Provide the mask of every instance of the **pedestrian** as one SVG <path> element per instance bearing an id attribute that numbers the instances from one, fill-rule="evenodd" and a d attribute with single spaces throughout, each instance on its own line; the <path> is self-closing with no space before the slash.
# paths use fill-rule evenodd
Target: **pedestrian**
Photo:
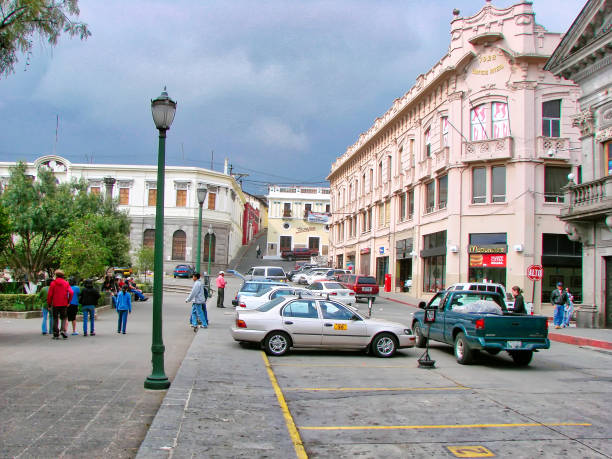
<path id="1" fill-rule="evenodd" d="M 261 250 L 259 245 L 258 244 L 256 248 L 257 256 L 258 259 L 261 258 Z"/>
<path id="2" fill-rule="evenodd" d="M 126 330 L 127 320 L 128 314 L 131 314 L 132 307 L 131 300 L 131 294 L 129 293 L 127 284 L 124 284 L 121 291 L 117 296 L 117 300 L 116 307 L 118 315 L 118 326 L 117 333 L 126 334 Z"/>
<path id="3" fill-rule="evenodd" d="M 67 308 L 73 297 L 73 292 L 69 284 L 65 279 L 65 273 L 60 269 L 55 270 L 55 279 L 51 282 L 47 296 L 47 304 L 53 309 L 53 339 L 59 339 L 60 333 L 63 339 L 69 338 L 66 333 L 67 329 Z"/>
<path id="4" fill-rule="evenodd" d="M 67 310 L 67 320 L 72 323 L 72 328 L 73 330 L 72 335 L 77 337 L 78 333 L 76 330 L 76 317 L 78 313 L 79 303 L 80 287 L 76 283 L 75 279 L 72 276 L 69 280 L 69 284 L 73 292 L 73 295 Z"/>
<path id="5" fill-rule="evenodd" d="M 147 301 L 148 299 L 147 297 L 143 295 L 142 290 L 138 289 L 132 277 L 126 279 L 126 283 L 128 286 L 128 290 L 136 296 L 136 301 Z"/>
<path id="6" fill-rule="evenodd" d="M 517 286 L 512 286 L 512 294 L 514 298 L 513 312 L 517 314 L 526 314 L 527 312 L 525 306 L 524 299 L 522 294 L 522 290 Z"/>
<path id="7" fill-rule="evenodd" d="M 53 326 L 52 315 L 53 317 L 52 309 L 47 303 L 46 299 L 51 281 L 50 279 L 46 279 L 43 283 L 43 287 L 41 289 L 39 293 L 39 299 L 43 301 L 42 312 L 42 335 L 47 335 L 48 333 L 52 333 Z"/>
<path id="8" fill-rule="evenodd" d="M 560 329 L 562 325 L 565 311 L 565 306 L 568 302 L 566 293 L 563 289 L 563 285 L 562 281 L 557 283 L 557 288 L 551 292 L 551 302 L 554 308 L 553 319 L 553 323 L 556 329 Z"/>
<path id="9" fill-rule="evenodd" d="M 224 278 L 224 271 L 220 271 L 218 276 L 216 280 L 217 292 L 217 307 L 220 308 L 224 308 L 225 306 L 223 305 L 224 301 L 224 290 L 227 283 L 225 279 Z"/>
<path id="10" fill-rule="evenodd" d="M 194 283 L 190 294 L 185 301 L 188 303 L 192 300 L 191 325 L 195 332 L 198 327 L 198 319 L 201 323 L 200 328 L 207 328 L 208 324 L 203 312 L 203 305 L 205 308 L 205 304 L 207 297 L 206 290 L 200 280 L 200 273 L 195 272 L 192 276 Z"/>
<path id="11" fill-rule="evenodd" d="M 569 290 L 569 287 L 564 290 L 566 291 L 567 299 L 567 303 L 564 309 L 564 312 L 563 327 L 569 327 L 574 308 L 574 297 Z"/>
<path id="12" fill-rule="evenodd" d="M 113 308 L 116 308 L 116 300 L 117 290 L 116 279 L 111 275 L 106 274 L 104 281 L 101 288 L 102 292 L 108 292 L 109 295 L 111 295 L 111 304 Z"/>
<path id="13" fill-rule="evenodd" d="M 88 337 L 88 317 L 90 323 L 89 332 L 90 336 L 95 336 L 95 308 L 100 298 L 100 292 L 94 287 L 91 278 L 84 281 L 84 289 L 81 290 L 80 297 L 80 302 L 82 306 L 83 318 L 83 336 Z"/>

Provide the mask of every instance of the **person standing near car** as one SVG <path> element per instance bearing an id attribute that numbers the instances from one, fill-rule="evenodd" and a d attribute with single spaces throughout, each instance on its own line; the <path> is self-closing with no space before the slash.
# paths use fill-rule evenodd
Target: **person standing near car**
<path id="1" fill-rule="evenodd" d="M 52 281 L 47 295 L 47 303 L 53 310 L 53 339 L 59 339 L 60 333 L 64 340 L 68 338 L 66 333 L 67 329 L 67 308 L 73 297 L 73 292 L 69 284 L 64 278 L 65 274 L 60 268 L 55 271 L 55 280 Z"/>
<path id="2" fill-rule="evenodd" d="M 512 294 L 514 298 L 514 303 L 513 312 L 515 313 L 526 314 L 527 312 L 525 306 L 524 299 L 522 295 L 522 290 L 517 286 L 512 286 Z"/>
<path id="3" fill-rule="evenodd" d="M 554 308 L 553 319 L 553 323 L 556 329 L 560 329 L 562 325 L 565 311 L 565 307 L 568 302 L 567 295 L 563 288 L 563 283 L 558 281 L 556 289 L 552 291 L 551 296 L 551 302 Z"/>
<path id="4" fill-rule="evenodd" d="M 195 272 L 192 277 L 194 282 L 190 295 L 186 298 L 185 302 L 188 303 L 192 300 L 191 324 L 194 330 L 197 331 L 198 325 L 198 319 L 201 323 L 200 328 L 207 328 L 208 324 L 205 316 L 203 312 L 203 307 L 205 307 L 205 303 L 207 298 L 205 289 L 200 280 L 200 273 Z"/>
<path id="5" fill-rule="evenodd" d="M 218 276 L 216 280 L 217 292 L 217 307 L 220 308 L 224 308 L 225 306 L 223 305 L 224 301 L 224 290 L 226 286 L 227 282 L 224 278 L 224 271 L 220 271 Z"/>

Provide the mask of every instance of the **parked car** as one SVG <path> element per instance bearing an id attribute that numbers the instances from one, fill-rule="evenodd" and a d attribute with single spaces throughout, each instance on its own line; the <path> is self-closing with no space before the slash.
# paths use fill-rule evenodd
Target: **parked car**
<path id="1" fill-rule="evenodd" d="M 115 267 L 114 266 L 113 271 L 114 276 L 119 275 L 122 277 L 131 277 L 133 273 L 133 271 L 131 267 Z"/>
<path id="2" fill-rule="evenodd" d="M 295 266 L 294 269 L 287 273 L 287 279 L 291 281 L 293 280 L 293 276 L 300 272 L 301 272 L 306 269 L 317 267 L 317 266 L 318 265 L 309 263 L 306 261 L 298 261 Z"/>
<path id="3" fill-rule="evenodd" d="M 524 366 L 530 363 L 534 351 L 551 347 L 548 337 L 548 321 L 547 317 L 508 312 L 501 295 L 497 292 L 464 290 L 448 290 L 437 293 L 427 305 L 424 301 L 419 303 L 420 310 L 414 313 L 412 327 L 417 338 L 417 346 L 424 347 L 429 339 L 453 345 L 457 362 L 461 364 L 470 364 L 478 351 L 483 350 L 494 355 L 506 350 L 517 365 Z M 424 319 L 426 313 L 435 312 L 435 321 L 427 324 Z"/>
<path id="4" fill-rule="evenodd" d="M 244 278 L 247 280 L 252 280 L 256 278 L 263 278 L 280 281 L 286 281 L 287 279 L 286 274 L 283 268 L 279 266 L 257 266 L 251 268 L 245 273 Z"/>
<path id="5" fill-rule="evenodd" d="M 274 281 L 267 279 L 263 279 L 259 280 L 245 281 L 237 293 L 232 303 L 234 306 L 238 306 L 242 297 L 247 296 L 254 296 L 260 293 L 271 290 L 273 288 L 279 286 L 285 286 L 288 284 L 281 282 Z"/>
<path id="6" fill-rule="evenodd" d="M 312 275 L 308 276 L 306 280 L 309 285 L 315 281 L 330 280 L 337 280 L 337 276 L 347 274 L 347 271 L 342 269 L 329 269 L 320 273 L 313 273 Z"/>
<path id="7" fill-rule="evenodd" d="M 299 296 L 306 297 L 314 297 L 314 292 L 300 287 L 295 287 L 288 285 L 276 286 L 268 290 L 263 290 L 252 296 L 241 296 L 237 306 L 241 308 L 250 309 L 256 309 L 265 303 L 278 297 Z"/>
<path id="8" fill-rule="evenodd" d="M 285 250 L 281 251 L 281 257 L 288 260 L 305 259 L 309 259 L 314 256 L 318 256 L 319 252 L 318 249 L 312 248 L 295 248 L 291 250 Z"/>
<path id="9" fill-rule="evenodd" d="M 318 296 L 324 298 L 342 302 L 343 304 L 354 305 L 356 302 L 355 292 L 353 290 L 345 288 L 339 283 L 334 281 L 316 281 L 308 286 L 308 289 Z"/>
<path id="10" fill-rule="evenodd" d="M 292 297 L 288 298 L 278 297 L 253 310 L 236 308 L 234 325 L 230 328 L 234 341 L 259 343 L 269 355 L 280 356 L 294 348 L 358 349 L 369 350 L 378 357 L 392 357 L 397 349 L 413 347 L 415 343 L 415 337 L 410 328 L 402 324 L 378 319 L 367 319 L 357 312 L 338 302 L 324 299 L 298 298 Z"/>
<path id="11" fill-rule="evenodd" d="M 173 275 L 174 278 L 180 277 L 184 278 L 188 278 L 192 277 L 195 270 L 192 266 L 183 264 L 179 264 L 174 268 Z"/>
<path id="12" fill-rule="evenodd" d="M 374 277 L 370 276 L 350 274 L 345 274 L 340 277 L 340 284 L 349 289 L 353 290 L 357 299 L 363 298 L 368 300 L 371 298 L 373 303 L 375 301 L 376 297 L 379 293 L 379 287 Z"/>
<path id="13" fill-rule="evenodd" d="M 308 277 L 315 275 L 320 275 L 326 272 L 329 268 L 325 267 L 321 268 L 311 268 L 310 270 L 306 270 L 300 273 L 296 274 L 293 278 L 293 282 L 297 282 L 299 284 L 308 284 Z"/>
<path id="14" fill-rule="evenodd" d="M 453 284 L 446 289 L 449 290 L 463 290 L 486 291 L 499 293 L 502 297 L 506 305 L 507 309 L 512 310 L 514 309 L 514 299 L 511 293 L 507 292 L 502 284 L 493 283 L 466 282 L 468 283 L 457 283 Z M 526 312 L 530 313 L 533 311 L 529 310 Z M 530 309 L 532 306 L 530 303 Z"/>

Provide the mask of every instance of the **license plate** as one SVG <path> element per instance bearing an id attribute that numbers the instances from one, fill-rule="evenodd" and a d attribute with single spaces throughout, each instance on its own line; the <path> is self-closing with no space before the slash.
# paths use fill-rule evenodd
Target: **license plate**
<path id="1" fill-rule="evenodd" d="M 509 347 L 513 349 L 519 348 L 522 346 L 522 342 L 520 341 L 507 341 L 508 348 Z"/>
<path id="2" fill-rule="evenodd" d="M 345 330 L 347 329 L 347 325 L 345 324 L 337 323 L 335 324 L 334 325 L 334 330 Z"/>
<path id="3" fill-rule="evenodd" d="M 372 288 L 370 287 L 363 287 L 362 290 L 364 292 L 371 292 L 372 290 Z"/>

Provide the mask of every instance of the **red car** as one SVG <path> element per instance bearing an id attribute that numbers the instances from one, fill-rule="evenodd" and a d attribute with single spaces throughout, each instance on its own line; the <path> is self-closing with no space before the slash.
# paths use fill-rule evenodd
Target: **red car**
<path id="1" fill-rule="evenodd" d="M 314 256 L 318 256 L 319 254 L 318 249 L 304 248 L 296 248 L 292 250 L 285 250 L 281 252 L 281 257 L 288 260 L 304 259 L 308 259 Z"/>
<path id="2" fill-rule="evenodd" d="M 374 302 L 376 297 L 379 293 L 379 287 L 377 284 L 375 277 L 364 275 L 346 274 L 340 276 L 339 281 L 344 287 L 353 290 L 357 299 L 363 298 L 367 299 L 372 298 L 372 302 Z"/>

